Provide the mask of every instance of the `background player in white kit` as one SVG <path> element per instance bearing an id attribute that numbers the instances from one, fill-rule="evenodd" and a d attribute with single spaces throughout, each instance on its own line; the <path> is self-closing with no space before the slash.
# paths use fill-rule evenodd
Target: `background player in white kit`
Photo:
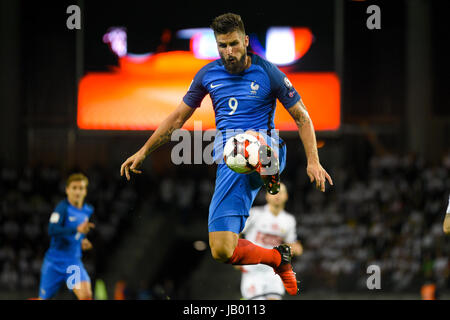
<path id="1" fill-rule="evenodd" d="M 297 238 L 295 217 L 283 210 L 288 199 L 288 193 L 285 185 L 281 183 L 279 194 L 273 195 L 266 193 L 266 199 L 267 203 L 265 206 L 253 207 L 250 211 L 250 216 L 242 233 L 246 239 L 260 246 L 267 248 L 272 248 L 281 244 L 286 243 L 290 245 L 292 255 L 301 255 L 303 250 L 301 245 Z M 285 292 L 283 284 L 280 278 L 274 273 L 273 268 L 263 264 L 245 265 L 238 267 L 242 271 L 241 288 L 241 292 L 244 299 L 280 299 Z"/>

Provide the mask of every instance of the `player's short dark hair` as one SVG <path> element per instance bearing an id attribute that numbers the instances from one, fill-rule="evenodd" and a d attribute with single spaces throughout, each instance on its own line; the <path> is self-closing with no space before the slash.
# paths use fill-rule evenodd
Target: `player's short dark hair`
<path id="1" fill-rule="evenodd" d="M 82 173 L 73 173 L 67 178 L 66 182 L 66 186 L 67 188 L 70 184 L 71 183 L 75 181 L 85 181 L 86 183 L 86 188 L 88 185 L 89 181 L 87 177 Z"/>
<path id="2" fill-rule="evenodd" d="M 225 34 L 236 31 L 241 31 L 245 36 L 245 31 L 244 24 L 240 16 L 236 14 L 230 13 L 226 13 L 214 18 L 214 19 L 210 27 L 214 31 L 215 35 L 220 34 Z"/>

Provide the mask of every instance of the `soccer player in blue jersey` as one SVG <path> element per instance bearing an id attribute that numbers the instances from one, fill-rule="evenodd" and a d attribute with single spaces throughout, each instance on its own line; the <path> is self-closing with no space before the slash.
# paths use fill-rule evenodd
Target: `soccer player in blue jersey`
<path id="1" fill-rule="evenodd" d="M 332 185 L 332 179 L 320 164 L 313 124 L 299 95 L 286 76 L 273 64 L 254 54 L 246 52 L 250 39 L 245 33 L 244 25 L 239 15 L 228 13 L 215 18 L 212 23 L 220 58 L 208 64 L 199 70 L 178 108 L 165 119 L 140 150 L 126 160 L 121 167 L 121 174 L 130 180 L 130 171 L 140 175 L 139 167 L 147 156 L 161 145 L 169 141 L 174 130 L 181 128 L 200 105 L 204 97 L 209 93 L 214 107 L 217 130 L 223 133 L 223 140 L 216 137 L 215 144 L 225 143 L 228 137 L 227 130 L 242 130 L 246 132 L 268 132 L 264 136 L 268 146 L 279 145 L 279 152 L 270 154 L 272 149 L 267 149 L 267 156 L 273 160 L 273 154 L 277 155 L 278 171 L 270 174 L 268 180 L 262 172 L 256 172 L 247 175 L 235 173 L 222 162 L 218 164 L 214 194 L 210 205 L 208 223 L 209 241 L 213 258 L 218 261 L 235 265 L 264 264 L 271 266 L 282 280 L 287 292 L 292 296 L 299 293 L 295 274 L 292 269 L 290 246 L 283 244 L 272 249 L 262 248 L 245 239 L 239 239 L 239 234 L 243 229 L 252 204 L 260 188 L 264 185 L 269 193 L 276 194 L 280 187 L 279 175 L 286 165 L 286 147 L 283 141 L 273 134 L 276 99 L 280 100 L 296 122 L 307 158 L 307 166 L 306 170 L 311 182 L 315 182 L 317 188 L 324 192 L 326 179 Z"/>
<path id="2" fill-rule="evenodd" d="M 85 235 L 95 226 L 89 220 L 93 212 L 93 207 L 83 202 L 87 194 L 88 178 L 84 175 L 80 173 L 76 173 L 69 176 L 66 182 L 66 190 L 67 198 L 61 201 L 56 207 L 50 218 L 48 232 L 51 238 L 50 246 L 45 255 L 41 271 L 41 275 L 39 291 L 39 299 L 50 299 L 56 294 L 62 284 L 66 283 L 68 288 L 73 291 L 77 298 L 81 300 L 92 300 L 92 294 L 90 278 L 85 269 L 81 260 L 82 250 L 88 250 L 92 249 L 92 245 Z"/>

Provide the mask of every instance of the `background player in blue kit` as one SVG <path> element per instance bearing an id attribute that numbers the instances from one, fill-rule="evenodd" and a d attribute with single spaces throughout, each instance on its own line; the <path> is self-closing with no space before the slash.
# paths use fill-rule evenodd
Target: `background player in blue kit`
<path id="1" fill-rule="evenodd" d="M 279 174 L 284 169 L 286 158 L 286 145 L 273 131 L 276 99 L 280 100 L 296 122 L 307 158 L 307 173 L 311 182 L 315 181 L 317 188 L 324 192 L 326 179 L 332 184 L 331 178 L 321 165 L 319 160 L 313 124 L 299 95 L 288 79 L 276 66 L 256 55 L 247 52 L 249 39 L 245 32 L 244 25 L 239 15 L 228 13 L 214 19 L 212 25 L 221 59 L 211 62 L 199 70 L 178 108 L 165 119 L 140 150 L 126 160 L 121 167 L 121 174 L 130 179 L 130 171 L 138 174 L 142 172 L 138 169 L 147 155 L 169 140 L 174 130 L 181 128 L 199 106 L 206 94 L 210 95 L 215 113 L 216 127 L 222 134 L 222 140 L 216 136 L 215 142 L 216 146 L 223 145 L 232 133 L 226 131 L 235 130 L 265 132 L 264 137 L 268 145 L 274 147 L 278 146 L 279 171 L 271 175 L 270 179 L 262 179 L 255 173 L 247 175 L 235 173 L 222 162 L 218 164 L 214 194 L 210 206 L 208 223 L 210 248 L 213 258 L 221 262 L 237 265 L 257 264 L 261 263 L 271 266 L 280 277 L 288 293 L 294 295 L 298 293 L 297 281 L 291 265 L 291 256 L 290 247 L 284 244 L 272 249 L 260 247 L 245 239 L 239 239 L 239 233 L 243 230 L 251 206 L 260 188 L 264 185 L 269 192 L 276 193 L 279 188 Z M 220 159 L 223 155 L 216 153 L 216 159 Z"/>
<path id="2" fill-rule="evenodd" d="M 67 284 L 68 288 L 74 292 L 78 299 L 83 300 L 91 300 L 92 296 L 91 283 L 88 275 L 81 260 L 82 255 L 81 251 L 91 249 L 92 245 L 85 235 L 95 226 L 88 221 L 93 212 L 92 206 L 83 203 L 87 193 L 88 179 L 84 174 L 76 173 L 69 176 L 66 182 L 66 190 L 67 198 L 61 201 L 56 207 L 50 218 L 48 232 L 51 238 L 50 246 L 46 253 L 41 270 L 41 275 L 39 291 L 39 299 L 50 299 L 55 295 L 63 283 Z"/>

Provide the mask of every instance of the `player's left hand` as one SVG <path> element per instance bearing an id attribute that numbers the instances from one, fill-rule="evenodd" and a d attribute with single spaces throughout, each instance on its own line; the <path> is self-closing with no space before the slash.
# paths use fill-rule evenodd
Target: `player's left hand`
<path id="1" fill-rule="evenodd" d="M 126 160 L 125 160 L 121 166 L 120 171 L 121 176 L 125 175 L 127 180 L 129 181 L 130 179 L 130 171 L 136 174 L 140 174 L 143 172 L 140 170 L 138 170 L 145 158 L 145 153 L 140 150 L 137 152 Z"/>
<path id="2" fill-rule="evenodd" d="M 89 239 L 84 238 L 81 243 L 81 247 L 83 251 L 91 250 L 93 247 L 92 243 L 88 240 Z"/>
<path id="3" fill-rule="evenodd" d="M 307 170 L 307 175 L 309 176 L 310 180 L 311 183 L 315 181 L 317 189 L 323 192 L 325 192 L 325 183 L 327 179 L 331 186 L 332 184 L 333 186 L 333 182 L 330 176 L 321 165 L 319 162 L 315 162 L 311 163 L 308 163 Z"/>

